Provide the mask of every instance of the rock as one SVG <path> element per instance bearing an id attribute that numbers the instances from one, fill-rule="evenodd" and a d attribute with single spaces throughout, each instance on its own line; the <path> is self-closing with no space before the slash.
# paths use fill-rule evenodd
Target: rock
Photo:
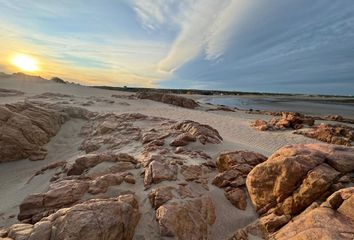
<path id="1" fill-rule="evenodd" d="M 133 157 L 127 154 L 123 153 L 114 154 L 112 153 L 103 153 L 101 154 L 88 154 L 81 156 L 75 160 L 75 163 L 71 166 L 69 168 L 67 172 L 68 177 L 69 176 L 74 175 L 81 175 L 84 171 L 93 167 L 103 162 L 126 162 L 134 164 L 138 163 L 137 162 L 137 160 Z M 128 170 L 129 168 L 129 163 L 127 168 Z M 134 166 L 131 167 L 134 168 Z"/>
<path id="2" fill-rule="evenodd" d="M 83 195 L 85 194 L 89 187 L 89 185 L 87 182 L 79 180 L 64 180 L 59 182 L 51 184 L 48 191 L 45 193 L 37 194 L 33 194 L 26 197 L 20 205 L 20 212 L 17 218 L 21 221 L 25 220 L 29 222 L 34 223 L 38 221 L 43 217 L 48 215 L 57 210 L 63 207 L 70 206 L 80 200 Z"/>
<path id="3" fill-rule="evenodd" d="M 187 133 L 197 139 L 200 143 L 204 144 L 208 143 L 219 144 L 223 139 L 217 130 L 208 125 L 202 124 L 189 120 L 185 121 L 183 121 L 178 123 L 171 127 L 174 128 L 172 129 L 183 131 L 181 132 Z"/>
<path id="4" fill-rule="evenodd" d="M 187 145 L 191 142 L 195 142 L 197 138 L 189 133 L 183 133 L 179 135 L 170 143 L 170 146 L 178 147 L 182 146 L 186 146 Z"/>
<path id="5" fill-rule="evenodd" d="M 337 181 L 338 176 L 354 169 L 354 149 L 346 147 L 335 146 L 320 144 L 313 144 L 285 146 L 277 151 L 264 162 L 258 165 L 248 174 L 246 183 L 250 198 L 257 211 L 262 214 L 266 212 L 273 207 L 276 207 L 277 211 L 284 214 L 295 215 L 302 211 L 314 201 L 318 199 L 323 195 L 330 194 Z"/>
<path id="6" fill-rule="evenodd" d="M 207 239 L 208 235 L 208 226 L 213 224 L 215 221 L 215 209 L 212 201 L 210 197 L 202 197 L 189 200 L 182 200 L 175 202 L 169 202 L 159 207 L 156 211 L 156 218 L 158 221 L 160 228 L 160 232 L 162 236 L 167 237 L 173 237 L 177 239 Z"/>
<path id="7" fill-rule="evenodd" d="M 7 237 L 17 240 L 26 240 L 30 237 L 32 230 L 33 226 L 30 224 L 15 224 L 10 227 L 8 232 Z"/>
<path id="8" fill-rule="evenodd" d="M 158 161 L 154 160 L 148 166 L 145 170 L 144 185 L 147 186 L 151 185 L 153 183 L 158 183 L 167 180 L 171 181 L 172 180 L 176 180 L 177 178 L 177 171 L 178 167 L 175 165 L 170 165 L 166 163 L 162 163 Z"/>
<path id="9" fill-rule="evenodd" d="M 303 127 L 303 125 L 307 125 L 310 126 L 314 125 L 314 118 L 295 112 L 283 112 L 282 111 L 280 119 L 275 117 L 268 122 L 261 120 L 256 120 L 255 122 L 251 123 L 251 127 L 255 128 L 257 130 L 263 131 L 270 130 L 274 130 L 295 129 L 299 129 Z M 278 115 L 276 114 L 271 114 L 274 115 Z"/>
<path id="10" fill-rule="evenodd" d="M 185 97 L 167 94 L 154 92 L 141 92 L 136 94 L 136 97 L 140 99 L 149 99 L 151 100 L 165 103 L 181 107 L 193 109 L 199 106 L 193 99 L 190 99 Z"/>
<path id="11" fill-rule="evenodd" d="M 163 205 L 165 203 L 174 198 L 174 193 L 172 192 L 176 190 L 174 187 L 170 186 L 162 186 L 158 188 L 153 190 L 149 193 L 149 199 L 151 203 L 152 206 L 156 209 Z"/>
<path id="12" fill-rule="evenodd" d="M 204 180 L 207 182 L 208 176 L 209 173 L 211 172 L 209 168 L 205 166 L 201 165 L 182 165 L 181 168 L 181 173 L 186 181 L 196 181 L 196 180 L 200 182 Z"/>
<path id="13" fill-rule="evenodd" d="M 117 198 L 101 199 L 93 199 L 73 206 L 69 208 L 63 208 L 43 219 L 34 225 L 28 224 L 15 224 L 10 227 L 3 237 L 7 237 L 16 240 L 78 240 L 84 239 L 90 240 L 103 239 L 101 240 L 132 239 L 134 235 L 135 229 L 140 217 L 138 204 L 133 195 L 122 195 Z"/>
<path id="14" fill-rule="evenodd" d="M 103 193 L 107 191 L 108 187 L 112 186 L 119 185 L 123 182 L 124 178 L 125 177 L 120 174 L 108 174 L 101 176 L 90 182 L 89 190 L 88 191 L 89 193 L 94 194 Z"/>
<path id="15" fill-rule="evenodd" d="M 258 164 L 264 162 L 267 158 L 261 154 L 247 151 L 237 151 L 233 152 L 229 152 L 223 153 L 219 155 L 216 161 L 216 165 L 220 173 L 231 169 L 239 168 L 242 169 L 247 169 L 251 168 L 251 169 Z M 239 165 L 246 165 L 246 167 L 242 167 Z M 249 171 L 246 171 L 243 173 L 248 174 Z"/>
<path id="16" fill-rule="evenodd" d="M 26 102 L 27 103 L 17 103 L 0 107 L 0 143 L 1 147 L 0 156 L 0 162 L 17 160 L 29 157 L 33 159 L 39 159 L 43 158 L 43 153 L 42 146 L 48 142 L 59 130 L 61 126 L 67 119 L 65 114 Z"/>
<path id="17" fill-rule="evenodd" d="M 241 210 L 245 210 L 247 206 L 247 202 L 246 200 L 247 198 L 245 193 L 242 189 L 238 188 L 236 188 L 232 190 L 225 193 L 226 198 L 236 207 Z"/>
<path id="18" fill-rule="evenodd" d="M 321 123 L 320 125 L 312 127 L 312 129 L 308 131 L 297 131 L 294 133 L 303 135 L 307 137 L 314 138 L 321 141 L 333 144 L 351 146 L 351 142 L 353 142 L 354 140 L 354 128 L 344 125 L 337 124 L 335 125 Z"/>
<path id="19" fill-rule="evenodd" d="M 354 239 L 354 188 L 348 188 L 346 189 L 342 189 L 336 192 L 329 197 L 326 202 L 319 207 L 313 209 L 301 215 L 293 221 L 290 222 L 270 237 L 271 239 L 282 240 L 291 240 L 300 239 L 304 240 L 327 239 Z"/>
<path id="20" fill-rule="evenodd" d="M 240 171 L 235 169 L 230 169 L 232 170 L 225 171 L 221 173 L 220 173 L 213 179 L 212 184 L 217 186 L 221 188 L 224 188 L 229 186 L 234 187 L 238 187 L 244 185 L 246 181 L 246 175 L 241 172 Z"/>

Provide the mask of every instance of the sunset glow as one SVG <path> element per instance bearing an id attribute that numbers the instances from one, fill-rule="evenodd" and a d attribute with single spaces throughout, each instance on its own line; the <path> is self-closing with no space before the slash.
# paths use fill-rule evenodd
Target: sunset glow
<path id="1" fill-rule="evenodd" d="M 34 72 L 39 70 L 37 62 L 35 59 L 27 55 L 20 54 L 13 57 L 11 63 L 20 69 L 20 70 L 28 72 Z"/>

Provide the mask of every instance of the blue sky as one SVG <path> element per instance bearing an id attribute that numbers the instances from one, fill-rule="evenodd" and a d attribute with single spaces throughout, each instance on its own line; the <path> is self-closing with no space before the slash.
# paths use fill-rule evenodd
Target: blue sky
<path id="1" fill-rule="evenodd" d="M 0 62 L 0 71 L 12 72 L 18 70 L 9 64 L 8 59 L 17 52 L 37 58 L 41 71 L 37 73 L 46 77 L 56 76 L 90 85 L 100 85 L 214 89 L 250 91 L 340 94 L 354 94 L 354 1 L 350 0 L 195 0 L 69 0 L 37 0 L 33 1 L 17 0 L 0 0 L 0 54 L 5 57 Z"/>

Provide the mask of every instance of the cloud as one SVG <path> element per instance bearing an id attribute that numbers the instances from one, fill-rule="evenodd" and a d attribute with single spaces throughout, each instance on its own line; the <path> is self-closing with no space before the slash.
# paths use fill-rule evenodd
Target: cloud
<path id="1" fill-rule="evenodd" d="M 233 27 L 242 19 L 243 14 L 251 4 L 247 1 L 225 0 L 218 1 L 210 0 L 199 0 L 190 5 L 185 5 L 183 11 L 180 12 L 177 18 L 181 29 L 170 50 L 166 57 L 160 61 L 158 65 L 160 70 L 168 72 L 172 72 L 179 68 L 188 62 L 201 54 L 203 54 L 207 60 L 216 60 L 222 56 L 234 31 Z"/>

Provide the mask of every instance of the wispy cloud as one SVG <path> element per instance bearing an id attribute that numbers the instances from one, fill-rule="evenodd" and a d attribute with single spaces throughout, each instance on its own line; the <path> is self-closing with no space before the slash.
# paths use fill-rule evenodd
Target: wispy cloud
<path id="1" fill-rule="evenodd" d="M 200 0 L 192 2 L 194 4 L 184 5 L 184 9 L 177 13 L 180 27 L 180 31 L 169 52 L 166 57 L 159 62 L 159 69 L 168 72 L 172 72 L 199 55 L 204 53 L 206 60 L 216 60 L 222 56 L 234 31 L 233 27 L 237 22 L 236 20 L 241 18 L 243 13 L 250 4 L 245 1 L 227 0 L 218 1 L 210 0 Z"/>

